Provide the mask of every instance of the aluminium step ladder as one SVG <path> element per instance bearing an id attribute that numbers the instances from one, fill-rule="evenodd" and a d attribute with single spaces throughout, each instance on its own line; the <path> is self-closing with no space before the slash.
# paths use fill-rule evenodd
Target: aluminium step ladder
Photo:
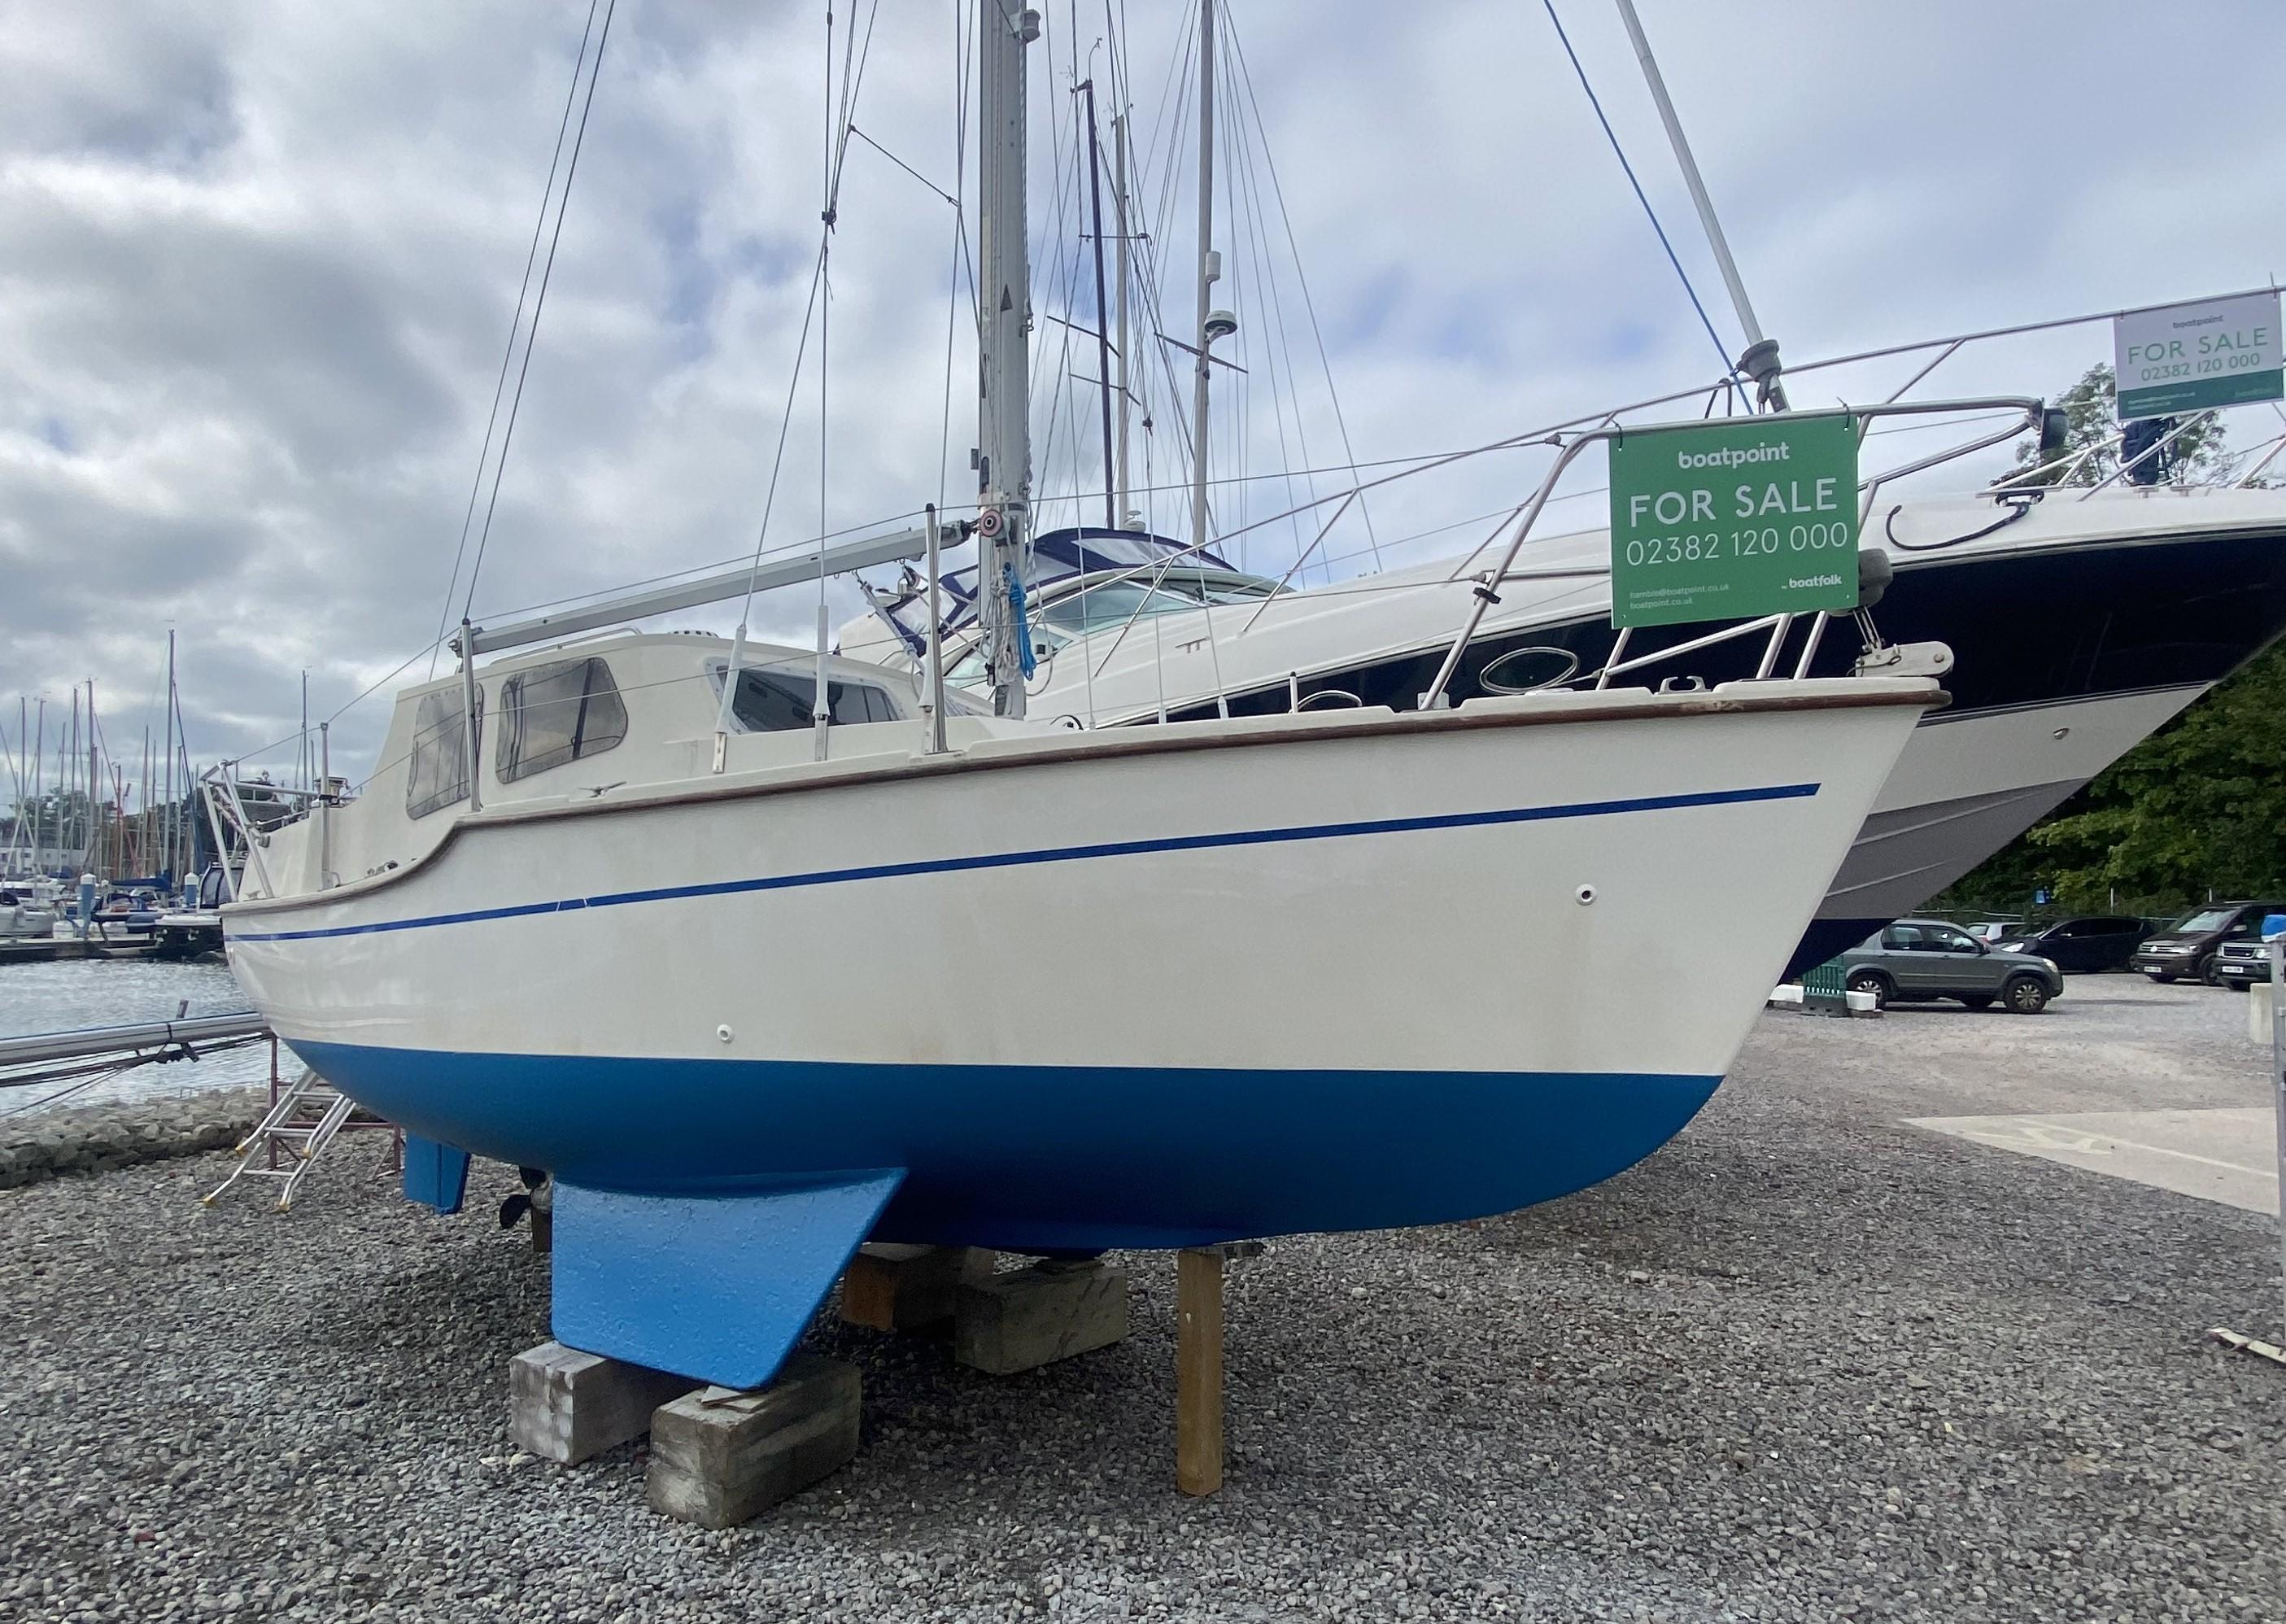
<path id="1" fill-rule="evenodd" d="M 240 1162 L 226 1180 L 201 1199 L 201 1204 L 210 1206 L 240 1179 L 248 1177 L 281 1182 L 276 1210 L 288 1212 L 299 1183 L 327 1145 L 349 1123 L 357 1104 L 306 1066 L 297 1078 L 274 1099 L 269 1112 L 234 1150 Z"/>

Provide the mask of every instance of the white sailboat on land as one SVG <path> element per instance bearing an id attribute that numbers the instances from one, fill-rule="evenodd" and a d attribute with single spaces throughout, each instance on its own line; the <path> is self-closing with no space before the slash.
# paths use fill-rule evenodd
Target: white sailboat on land
<path id="1" fill-rule="evenodd" d="M 556 1175 L 556 1334 L 564 1344 L 737 1387 L 768 1381 L 856 1244 L 875 1236 L 1061 1253 L 1436 1221 L 1513 1209 L 1607 1177 L 1662 1144 L 1715 1087 L 1919 715 L 1941 696 L 1927 681 L 1844 679 L 1493 698 L 1410 714 L 1366 708 L 1091 732 L 1021 720 L 1021 543 L 1029 517 L 1022 77 L 1031 14 L 984 0 L 978 62 L 984 111 L 980 549 L 989 652 L 1001 714 L 972 714 L 934 682 L 815 653 L 686 635 L 568 636 L 654 610 L 739 595 L 741 578 L 635 595 L 531 627 L 462 629 L 459 674 L 405 690 L 362 797 L 311 796 L 306 816 L 257 836 L 225 926 L 233 971 L 280 1037 L 348 1094 L 410 1129 L 444 1200 L 471 1152 Z M 792 575 L 937 549 L 927 530 L 807 560 Z"/>

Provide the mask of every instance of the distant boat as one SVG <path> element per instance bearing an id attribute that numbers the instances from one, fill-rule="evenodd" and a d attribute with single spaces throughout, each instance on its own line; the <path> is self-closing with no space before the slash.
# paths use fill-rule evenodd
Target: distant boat
<path id="1" fill-rule="evenodd" d="M 39 898 L 32 890 L 11 887 L 0 887 L 0 939 L 46 941 L 53 936 L 59 918 L 51 904 Z"/>

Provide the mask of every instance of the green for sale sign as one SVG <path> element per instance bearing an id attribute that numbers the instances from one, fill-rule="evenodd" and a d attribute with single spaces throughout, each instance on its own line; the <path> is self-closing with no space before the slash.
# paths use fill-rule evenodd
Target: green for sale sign
<path id="1" fill-rule="evenodd" d="M 1770 415 L 1625 433 L 1609 442 L 1612 624 L 1620 627 L 1751 618 L 1782 612 L 1852 610 L 1858 604 L 1857 531 L 1858 420 L 1849 414 Z"/>

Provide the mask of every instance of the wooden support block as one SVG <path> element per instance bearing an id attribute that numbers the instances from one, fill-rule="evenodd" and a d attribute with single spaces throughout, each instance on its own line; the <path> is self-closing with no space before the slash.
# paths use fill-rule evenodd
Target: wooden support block
<path id="1" fill-rule="evenodd" d="M 834 1471 L 855 1456 L 859 1439 L 861 1380 L 856 1367 L 807 1352 L 795 1352 L 769 1386 L 751 1392 L 709 1387 L 663 1405 L 653 1418 L 646 1496 L 654 1510 L 714 1530 L 741 1524 Z"/>
<path id="2" fill-rule="evenodd" d="M 515 1357 L 509 1368 L 512 1435 L 519 1447 L 543 1459 L 571 1466 L 642 1435 L 650 1427 L 652 1413 L 661 1405 L 700 1384 L 690 1379 L 575 1350 L 550 1341 Z"/>
<path id="3" fill-rule="evenodd" d="M 953 1314 L 955 1294 L 967 1273 L 968 1249 L 879 1243 L 868 1243 L 861 1247 L 843 1274 L 840 1313 L 844 1322 L 885 1331 L 905 1330 L 948 1319 Z"/>
<path id="4" fill-rule="evenodd" d="M 1225 1452 L 1223 1391 L 1224 1257 L 1219 1250 L 1202 1249 L 1178 1252 L 1178 1313 L 1177 1481 L 1181 1492 L 1196 1496 L 1215 1494 L 1223 1485 Z"/>
<path id="5" fill-rule="evenodd" d="M 994 1376 L 1014 1374 L 1106 1346 L 1124 1337 L 1128 1332 L 1127 1275 L 1096 1261 L 1068 1263 L 1049 1261 L 963 1284 L 957 1292 L 953 1352 L 956 1361 Z"/>

